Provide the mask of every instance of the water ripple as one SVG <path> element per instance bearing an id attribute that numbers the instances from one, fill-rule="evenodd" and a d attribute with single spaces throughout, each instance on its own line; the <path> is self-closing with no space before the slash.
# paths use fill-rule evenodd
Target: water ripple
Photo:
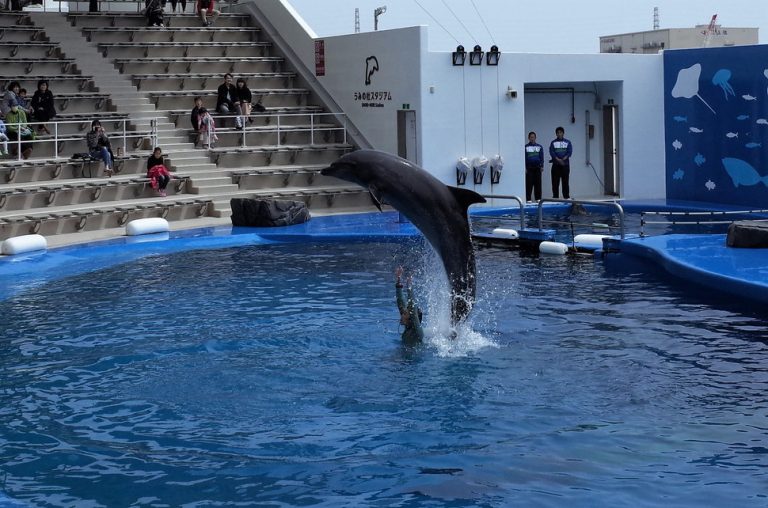
<path id="1" fill-rule="evenodd" d="M 449 339 L 446 284 L 439 261 L 423 244 L 380 244 L 268 246 L 158 256 L 48 284 L 0 303 L 3 352 L 0 382 L 0 491 L 31 506 L 227 506 L 240 505 L 299 506 L 596 506 L 765 506 L 768 430 L 767 322 L 763 318 L 644 274 L 607 273 L 590 258 L 538 258 L 492 248 L 478 252 L 478 303 L 457 341 Z M 392 285 L 392 268 L 401 263 L 414 270 L 418 296 L 426 312 L 426 341 L 419 347 L 401 346 Z"/>

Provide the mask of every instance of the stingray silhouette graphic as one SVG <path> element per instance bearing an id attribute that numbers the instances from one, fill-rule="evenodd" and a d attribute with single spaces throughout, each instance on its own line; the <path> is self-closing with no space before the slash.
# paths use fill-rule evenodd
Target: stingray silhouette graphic
<path id="1" fill-rule="evenodd" d="M 375 72 L 379 71 L 379 64 L 377 59 L 375 56 L 371 56 L 366 59 L 365 81 L 365 85 L 370 85 L 372 76 Z"/>

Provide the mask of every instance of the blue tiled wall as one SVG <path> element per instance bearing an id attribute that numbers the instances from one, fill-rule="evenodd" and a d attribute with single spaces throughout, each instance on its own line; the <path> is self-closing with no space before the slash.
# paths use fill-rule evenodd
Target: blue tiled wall
<path id="1" fill-rule="evenodd" d="M 768 45 L 665 51 L 664 58 L 666 168 L 667 198 L 728 204 L 751 207 L 768 207 Z"/>

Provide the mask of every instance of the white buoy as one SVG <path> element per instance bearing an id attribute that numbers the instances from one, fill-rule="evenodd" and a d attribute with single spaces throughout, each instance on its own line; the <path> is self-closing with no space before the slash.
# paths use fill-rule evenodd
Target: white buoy
<path id="1" fill-rule="evenodd" d="M 155 233 L 165 232 L 169 231 L 169 224 L 166 219 L 158 217 L 151 218 L 145 218 L 133 220 L 126 225 L 126 235 L 131 236 Z"/>
<path id="2" fill-rule="evenodd" d="M 44 236 L 37 234 L 30 234 L 9 238 L 2 242 L 2 246 L 1 248 L 2 254 L 8 255 L 12 255 L 43 250 L 47 250 L 47 241 Z"/>
<path id="3" fill-rule="evenodd" d="M 542 241 L 539 245 L 539 251 L 543 254 L 562 255 L 566 254 L 568 250 L 568 246 L 566 244 L 559 242 Z"/>
<path id="4" fill-rule="evenodd" d="M 500 228 L 496 228 L 491 231 L 493 235 L 502 237 L 510 239 L 518 239 L 519 237 L 518 231 L 513 229 Z"/>
<path id="5" fill-rule="evenodd" d="M 611 238 L 611 235 L 588 234 L 579 234 L 574 237 L 574 244 L 576 248 L 579 248 L 591 250 L 598 250 L 603 248 L 603 238 Z"/>

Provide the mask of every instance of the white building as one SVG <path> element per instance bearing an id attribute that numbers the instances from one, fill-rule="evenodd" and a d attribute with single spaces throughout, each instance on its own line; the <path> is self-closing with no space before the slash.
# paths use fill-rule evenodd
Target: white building
<path id="1" fill-rule="evenodd" d="M 600 53 L 629 53 L 654 54 L 664 49 L 684 49 L 704 47 L 716 47 L 750 45 L 758 44 L 758 28 L 729 28 L 716 25 L 707 39 L 708 25 L 698 25 L 693 28 L 684 28 L 664 29 L 604 36 L 600 38 Z"/>
<path id="2" fill-rule="evenodd" d="M 426 26 L 318 38 L 286 0 L 264 0 L 239 7 L 256 17 L 281 50 L 304 64 L 297 71 L 308 84 L 320 92 L 331 111 L 345 112 L 359 144 L 399 154 L 421 165 L 446 184 L 455 185 L 457 159 L 502 156 L 506 162 L 499 184 L 492 185 L 488 176 L 477 186 L 468 177 L 466 187 L 482 194 L 524 196 L 524 148 L 529 131 L 537 131 L 539 143 L 547 149 L 557 126 L 563 126 L 575 149 L 571 161 L 571 195 L 579 199 L 619 196 L 626 199 L 660 198 L 665 196 L 665 164 L 663 110 L 663 56 L 606 54 L 568 55 L 502 53 L 498 65 L 488 65 L 485 57 L 480 65 L 453 65 L 451 52 L 429 52 Z M 552 196 L 547 176 L 543 181 L 544 198 Z"/>

